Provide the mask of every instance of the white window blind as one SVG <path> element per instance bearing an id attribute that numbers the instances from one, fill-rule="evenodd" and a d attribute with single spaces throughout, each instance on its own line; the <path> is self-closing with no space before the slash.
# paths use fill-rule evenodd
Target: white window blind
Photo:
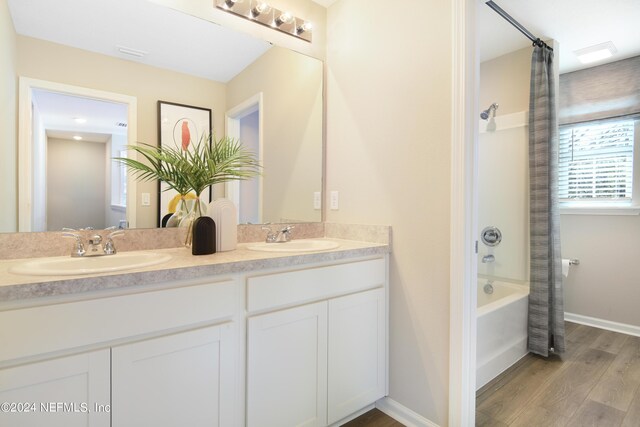
<path id="1" fill-rule="evenodd" d="M 633 165 L 634 133 L 634 120 L 629 118 L 600 122 L 594 122 L 583 124 L 561 126 L 559 134 L 559 198 L 561 202 L 587 202 L 632 201 Z"/>

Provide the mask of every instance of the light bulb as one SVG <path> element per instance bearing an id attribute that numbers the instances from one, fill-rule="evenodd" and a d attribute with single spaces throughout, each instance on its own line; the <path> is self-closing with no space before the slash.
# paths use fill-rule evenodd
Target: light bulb
<path id="1" fill-rule="evenodd" d="M 287 12 L 283 12 L 277 19 L 275 23 L 277 27 L 278 26 L 282 26 L 281 25 L 290 23 L 293 19 L 293 17 L 291 13 Z"/>
<path id="2" fill-rule="evenodd" d="M 297 33 L 298 34 L 302 34 L 302 33 L 311 31 L 313 27 L 313 24 L 310 22 L 304 22 L 303 24 L 296 29 Z"/>
<path id="3" fill-rule="evenodd" d="M 236 3 L 241 3 L 244 1 L 242 0 L 225 0 L 225 3 L 224 3 L 227 8 L 232 8 L 234 7 Z"/>
<path id="4" fill-rule="evenodd" d="M 255 7 L 251 9 L 251 14 L 254 18 L 262 14 L 267 13 L 271 10 L 270 6 L 264 2 L 258 2 Z"/>

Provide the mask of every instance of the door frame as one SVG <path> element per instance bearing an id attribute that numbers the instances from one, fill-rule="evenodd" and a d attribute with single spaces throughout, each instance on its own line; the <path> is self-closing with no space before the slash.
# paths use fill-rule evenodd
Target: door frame
<path id="1" fill-rule="evenodd" d="M 228 110 L 225 115 L 226 129 L 226 135 L 228 137 L 240 140 L 240 123 L 241 119 L 257 111 L 258 111 L 258 163 L 263 166 L 264 148 L 264 109 L 263 92 L 259 92 L 251 97 Z M 233 202 L 237 208 L 238 219 L 239 221 L 240 209 L 239 199 L 240 197 L 240 180 L 228 181 L 225 185 L 225 197 Z M 264 222 L 263 214 L 264 186 L 262 174 L 254 178 L 258 180 L 258 223 Z"/>
<path id="2" fill-rule="evenodd" d="M 449 415 L 448 426 L 475 426 L 476 346 L 477 257 L 475 251 L 477 228 L 477 195 L 476 178 L 477 174 L 478 102 L 479 61 L 477 56 L 476 23 L 476 2 L 472 0 L 453 0 L 452 5 L 452 133 L 451 160 L 451 206 L 450 288 Z"/>

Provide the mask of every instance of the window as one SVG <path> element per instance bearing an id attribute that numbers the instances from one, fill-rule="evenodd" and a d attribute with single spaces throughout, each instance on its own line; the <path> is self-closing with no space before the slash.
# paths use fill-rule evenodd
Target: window
<path id="1" fill-rule="evenodd" d="M 634 205 L 634 182 L 638 186 L 637 179 L 634 180 L 634 146 L 639 138 L 637 121 L 633 118 L 618 118 L 611 120 L 561 126 L 559 133 L 559 199 L 563 207 L 610 207 Z M 636 192 L 640 192 L 640 188 L 636 188 Z"/>

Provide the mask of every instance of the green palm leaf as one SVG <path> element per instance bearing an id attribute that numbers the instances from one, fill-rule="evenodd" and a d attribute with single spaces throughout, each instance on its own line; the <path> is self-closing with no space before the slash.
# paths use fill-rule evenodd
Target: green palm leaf
<path id="1" fill-rule="evenodd" d="M 171 188 L 184 196 L 192 190 L 197 194 L 201 194 L 206 188 L 212 185 L 233 180 L 246 180 L 260 174 L 261 167 L 254 153 L 244 147 L 240 141 L 228 137 L 224 137 L 219 140 L 212 134 L 203 136 L 200 140 L 195 143 L 191 144 L 188 151 L 170 147 L 158 147 L 142 143 L 127 146 L 128 150 L 134 151 L 146 161 L 144 162 L 124 157 L 115 157 L 114 160 L 123 164 L 141 181 L 159 180 L 164 182 Z"/>

